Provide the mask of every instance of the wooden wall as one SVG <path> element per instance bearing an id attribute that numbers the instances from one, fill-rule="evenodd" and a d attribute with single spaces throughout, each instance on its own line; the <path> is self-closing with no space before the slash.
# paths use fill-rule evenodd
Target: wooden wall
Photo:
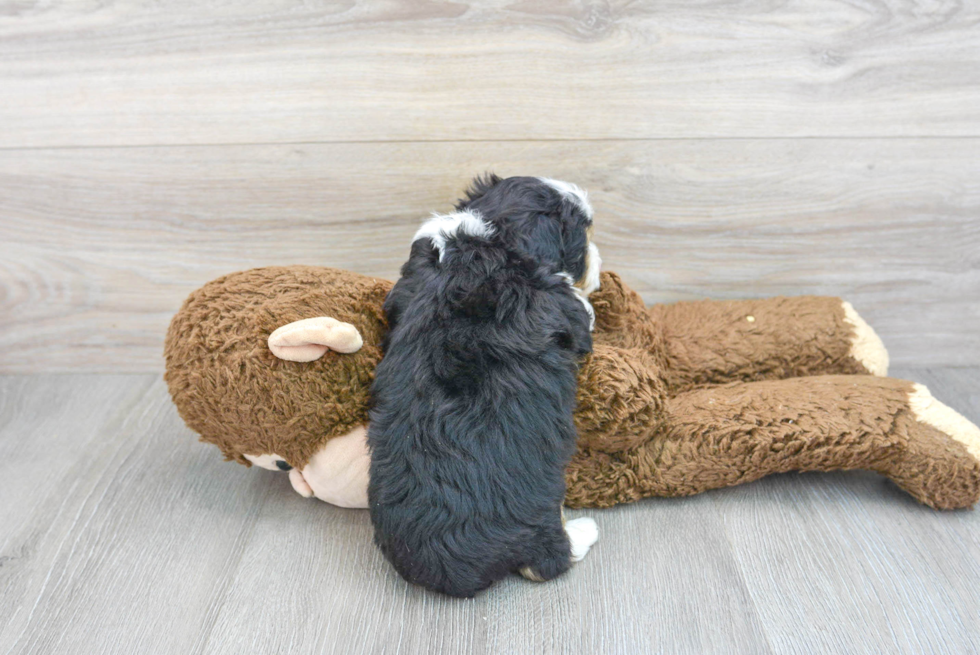
<path id="1" fill-rule="evenodd" d="M 170 317 L 190 290 L 225 272 L 269 264 L 313 263 L 393 278 L 419 221 L 432 210 L 446 210 L 476 172 L 546 175 L 575 181 L 590 191 L 597 214 L 596 238 L 607 269 L 619 271 L 649 302 L 814 293 L 846 296 L 880 333 L 897 364 L 908 366 L 980 365 L 980 5 L 908 1 L 705 2 L 345 2 L 92 1 L 40 3 L 0 1 L 0 372 L 162 371 L 162 339 Z"/>

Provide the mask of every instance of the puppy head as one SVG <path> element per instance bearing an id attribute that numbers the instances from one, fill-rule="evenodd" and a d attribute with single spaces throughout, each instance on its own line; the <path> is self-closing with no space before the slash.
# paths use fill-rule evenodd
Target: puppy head
<path id="1" fill-rule="evenodd" d="M 593 210 L 584 191 L 575 184 L 546 178 L 526 177 L 501 178 L 493 173 L 474 179 L 464 198 L 456 205 L 457 212 L 478 213 L 491 230 L 544 265 L 553 266 L 557 272 L 571 278 L 573 285 L 587 295 L 598 288 L 601 261 L 596 246 L 592 243 L 593 223 Z"/>
<path id="2" fill-rule="evenodd" d="M 591 314 L 591 307 L 587 301 L 587 296 L 598 288 L 601 261 L 598 250 L 592 242 L 593 226 L 593 210 L 584 191 L 575 184 L 546 178 L 524 177 L 501 178 L 492 174 L 475 179 L 465 197 L 457 204 L 457 212 L 478 213 L 492 231 L 542 264 L 550 267 L 568 280 Z"/>
<path id="3" fill-rule="evenodd" d="M 416 245 L 420 240 L 430 240 L 435 253 L 438 253 L 439 262 L 445 259 L 447 241 L 462 234 L 487 238 L 495 234 L 493 229 L 477 211 L 462 209 L 449 214 L 433 214 L 417 231 L 413 238 L 413 256 L 415 255 Z"/>

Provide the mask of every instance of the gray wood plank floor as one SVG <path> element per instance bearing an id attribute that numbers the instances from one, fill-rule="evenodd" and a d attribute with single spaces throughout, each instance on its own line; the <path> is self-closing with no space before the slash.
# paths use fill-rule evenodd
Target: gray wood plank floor
<path id="1" fill-rule="evenodd" d="M 231 653 L 256 652 L 365 653 L 465 652 L 470 653 L 817 653 L 965 653 L 980 650 L 980 512 L 938 512 L 922 507 L 880 477 L 867 473 L 789 474 L 685 499 L 658 499 L 607 510 L 573 512 L 597 518 L 601 540 L 586 560 L 556 582 L 536 586 L 514 576 L 473 601 L 449 600 L 401 582 L 372 546 L 368 513 L 337 508 L 293 494 L 284 475 L 224 463 L 214 448 L 198 443 L 180 421 L 158 375 L 0 376 L 0 653 Z M 897 370 L 895 374 L 929 384 L 935 395 L 976 421 L 980 418 L 980 369 Z"/>

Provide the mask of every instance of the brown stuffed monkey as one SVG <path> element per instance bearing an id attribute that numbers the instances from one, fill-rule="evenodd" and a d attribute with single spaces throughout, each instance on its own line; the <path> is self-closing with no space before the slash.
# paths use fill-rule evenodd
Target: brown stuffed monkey
<path id="1" fill-rule="evenodd" d="M 580 366 L 577 418 L 579 448 L 567 471 L 567 505 L 574 507 L 603 507 L 653 496 L 680 496 L 751 481 L 779 471 L 869 469 L 889 478 L 922 503 L 940 509 L 969 507 L 980 498 L 980 429 L 932 397 L 924 386 L 886 377 L 888 358 L 883 343 L 848 303 L 829 297 L 801 297 L 738 301 L 701 301 L 649 307 L 613 273 L 603 273 L 601 288 L 590 297 L 595 311 L 594 352 Z M 381 304 L 393 283 L 337 269 L 294 266 L 255 269 L 218 278 L 191 294 L 173 320 L 165 340 L 166 380 L 181 417 L 203 440 L 219 446 L 227 459 L 287 471 L 297 492 L 346 507 L 367 507 L 368 456 L 366 442 L 369 389 L 386 327 Z"/>

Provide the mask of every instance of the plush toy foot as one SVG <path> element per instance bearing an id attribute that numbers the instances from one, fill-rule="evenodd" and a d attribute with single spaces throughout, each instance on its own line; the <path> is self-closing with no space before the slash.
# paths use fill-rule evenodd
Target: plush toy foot
<path id="1" fill-rule="evenodd" d="M 921 384 L 913 384 L 913 391 L 910 395 L 910 405 L 914 414 L 919 421 L 933 426 L 964 446 L 971 456 L 980 462 L 980 428 L 954 410 L 934 398 L 928 388 Z"/>
<path id="2" fill-rule="evenodd" d="M 923 504 L 938 509 L 967 508 L 980 501 L 980 428 L 932 397 L 925 387 L 902 380 L 864 375 L 833 375 L 744 383 L 698 389 L 680 394 L 668 402 L 669 415 L 664 430 L 642 446 L 621 453 L 577 452 L 567 471 L 568 492 L 565 503 L 572 507 L 603 507 L 651 496 L 682 496 L 755 480 L 775 472 L 868 469 L 886 476 Z"/>
<path id="3" fill-rule="evenodd" d="M 800 296 L 736 301 L 701 301 L 652 306 L 648 311 L 653 322 L 663 326 L 668 362 L 665 377 L 671 394 L 681 393 L 704 385 L 808 377 L 819 375 L 860 374 L 887 375 L 888 353 L 879 337 L 850 304 L 835 297 Z"/>
<path id="4" fill-rule="evenodd" d="M 915 437 L 910 439 L 903 453 L 896 460 L 888 474 L 901 487 L 921 502 L 937 509 L 953 509 L 970 507 L 980 499 L 980 428 L 955 411 L 934 398 L 924 385 L 914 384 L 909 394 L 909 405 L 916 420 L 915 427 L 909 433 Z"/>
<path id="5" fill-rule="evenodd" d="M 887 375 L 889 364 L 889 355 L 881 339 L 873 329 L 856 311 L 849 302 L 843 300 L 844 322 L 853 328 L 854 333 L 851 339 L 850 356 L 864 366 L 870 374 L 883 377 Z"/>
<path id="6" fill-rule="evenodd" d="M 310 362 L 320 358 L 329 350 L 344 353 L 352 353 L 358 351 L 364 343 L 355 325 L 342 322 L 330 317 L 322 316 L 292 322 L 278 328 L 269 336 L 268 345 L 273 354 L 280 359 L 297 362 Z"/>

